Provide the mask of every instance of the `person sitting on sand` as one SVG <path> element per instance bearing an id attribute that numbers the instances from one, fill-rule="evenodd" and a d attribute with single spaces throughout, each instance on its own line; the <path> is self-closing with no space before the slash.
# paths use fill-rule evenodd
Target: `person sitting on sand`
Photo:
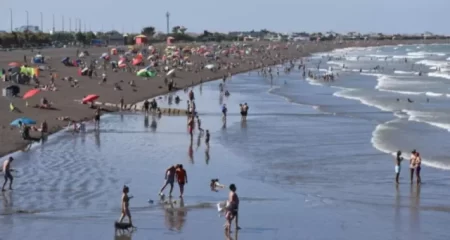
<path id="1" fill-rule="evenodd" d="M 51 107 L 48 101 L 45 97 L 42 97 L 40 103 L 39 107 L 42 108 L 49 108 Z"/>
<path id="2" fill-rule="evenodd" d="M 122 201 L 121 211 L 121 215 L 119 221 L 120 224 L 124 219 L 126 217 L 128 217 L 130 225 L 133 226 L 132 221 L 131 214 L 129 208 L 129 200 L 133 198 L 133 196 L 128 196 L 129 191 L 129 187 L 125 185 L 123 187 L 122 193 L 123 192 L 121 201 Z"/>
<path id="3" fill-rule="evenodd" d="M 60 121 L 70 121 L 70 117 L 66 116 L 62 116 L 55 118 Z"/>
<path id="4" fill-rule="evenodd" d="M 210 185 L 211 191 L 218 192 L 218 189 L 221 189 L 225 187 L 225 186 L 219 183 L 219 179 L 211 179 Z"/>
<path id="5" fill-rule="evenodd" d="M 20 109 L 19 109 L 11 102 L 9 106 L 10 110 L 10 112 L 13 112 L 22 113 Z"/>

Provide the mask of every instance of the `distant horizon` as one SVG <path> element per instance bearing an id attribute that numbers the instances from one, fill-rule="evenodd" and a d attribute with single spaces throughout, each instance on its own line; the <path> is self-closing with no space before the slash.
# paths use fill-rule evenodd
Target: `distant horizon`
<path id="1" fill-rule="evenodd" d="M 69 30 L 69 17 L 71 20 L 72 30 L 75 29 L 76 18 L 82 19 L 82 30 L 86 24 L 86 30 L 99 31 L 109 31 L 114 29 L 120 32 L 137 33 L 145 26 L 153 26 L 157 31 L 166 32 L 166 11 L 170 12 L 170 26 L 182 25 L 186 27 L 188 32 L 198 33 L 207 30 L 212 32 L 249 31 L 253 29 L 257 31 L 265 28 L 271 31 L 286 33 L 295 32 L 321 32 L 334 31 L 340 33 L 355 31 L 363 33 L 406 34 L 415 34 L 429 31 L 435 34 L 441 35 L 450 34 L 450 30 L 447 26 L 447 11 L 450 7 L 450 1 L 440 0 L 431 0 L 426 2 L 417 0 L 398 0 L 394 1 L 382 0 L 375 1 L 353 0 L 342 0 L 338 2 L 331 0 L 320 0 L 303 2 L 290 0 L 278 0 L 274 2 L 254 2 L 230 0 L 223 4 L 218 6 L 206 0 L 197 0 L 185 1 L 173 0 L 170 4 L 163 2 L 149 2 L 137 0 L 131 4 L 120 5 L 120 11 L 112 2 L 79 0 L 75 4 L 53 0 L 48 0 L 44 3 L 36 1 L 25 0 L 20 2 L 6 1 L 0 10 L 1 19 L 0 24 L 0 29 L 10 31 L 10 8 L 12 12 L 14 28 L 27 25 L 27 12 L 30 25 L 41 26 L 41 12 L 43 17 L 44 32 L 51 30 L 53 25 L 53 13 L 55 17 L 55 29 L 62 30 L 62 19 L 64 14 L 64 30 Z"/>
<path id="2" fill-rule="evenodd" d="M 272 30 L 265 28 L 260 29 L 242 30 L 234 30 L 222 32 L 206 29 L 199 32 L 189 31 L 189 28 L 186 32 L 186 34 L 201 34 L 205 31 L 222 33 L 226 34 L 232 32 L 249 32 L 253 31 L 258 32 L 264 29 L 268 31 L 283 34 L 288 34 L 305 32 L 309 34 L 315 33 L 319 33 L 319 32 L 323 34 L 328 32 L 332 32 L 340 34 L 347 34 L 353 32 L 359 33 L 362 35 L 372 34 L 376 33 L 380 33 L 384 35 L 394 35 L 398 34 L 403 35 L 419 35 L 424 33 L 429 32 L 435 35 L 446 36 L 450 36 L 450 34 L 434 33 L 436 32 L 427 31 L 411 33 L 399 33 L 377 32 L 366 32 L 358 31 L 352 30 L 354 31 L 341 32 L 332 30 L 322 31 L 312 31 L 310 32 L 301 30 L 288 32 L 280 32 Z M 142 27 L 139 31 L 131 32 L 123 32 L 118 29 L 104 30 L 105 31 L 97 30 L 90 30 L 86 27 L 86 32 L 92 31 L 93 33 L 100 32 L 105 32 L 116 31 L 122 34 L 141 34 Z M 69 28 L 59 29 L 55 27 L 55 32 L 76 32 L 74 27 L 70 30 Z M 40 31 L 46 33 L 50 33 L 53 29 L 44 30 L 40 29 L 40 26 L 35 24 L 29 23 L 28 27 L 29 26 L 35 27 L 39 27 Z M 13 26 L 13 30 L 27 26 L 26 23 L 25 25 Z M 158 30 L 155 26 L 155 33 L 167 33 L 164 31 Z M 10 29 L 0 29 L 0 32 L 10 32 Z M 84 32 L 84 27 L 82 27 L 82 32 Z M 145 27 L 150 27 L 150 25 Z M 173 26 L 178 26 L 177 24 Z"/>

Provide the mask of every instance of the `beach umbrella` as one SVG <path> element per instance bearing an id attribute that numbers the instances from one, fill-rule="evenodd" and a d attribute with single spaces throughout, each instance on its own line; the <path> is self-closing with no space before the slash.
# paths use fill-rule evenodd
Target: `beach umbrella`
<path id="1" fill-rule="evenodd" d="M 32 97 L 41 91 L 39 90 L 41 89 L 32 89 L 28 91 L 24 94 L 23 99 L 27 99 Z"/>
<path id="2" fill-rule="evenodd" d="M 204 67 L 208 69 L 212 69 L 216 66 L 213 64 L 209 64 Z"/>
<path id="3" fill-rule="evenodd" d="M 99 98 L 99 96 L 95 94 L 92 94 L 88 95 L 82 99 L 82 103 L 85 104 L 89 102 L 92 102 Z"/>
<path id="4" fill-rule="evenodd" d="M 175 74 L 175 69 L 171 69 L 171 70 L 167 72 L 166 76 L 170 76 L 174 74 Z"/>
<path id="5" fill-rule="evenodd" d="M 30 125 L 36 124 L 36 121 L 33 120 L 29 118 L 23 117 L 21 118 L 19 118 L 15 120 L 10 123 L 11 126 L 19 126 L 19 122 L 22 122 L 23 124 Z"/>
<path id="6" fill-rule="evenodd" d="M 11 62 L 7 65 L 10 67 L 19 67 L 22 65 L 20 63 L 16 62 Z"/>

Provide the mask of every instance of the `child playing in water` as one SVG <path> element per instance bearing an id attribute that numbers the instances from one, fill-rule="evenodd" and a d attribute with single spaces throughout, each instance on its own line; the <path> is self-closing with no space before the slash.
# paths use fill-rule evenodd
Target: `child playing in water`
<path id="1" fill-rule="evenodd" d="M 129 200 L 134 197 L 130 196 L 128 196 L 129 191 L 129 187 L 125 185 L 124 185 L 123 189 L 122 200 L 122 211 L 121 216 L 119 220 L 119 223 L 121 223 L 125 217 L 126 216 L 128 217 L 130 226 L 133 226 L 132 221 L 132 220 L 129 208 Z"/>

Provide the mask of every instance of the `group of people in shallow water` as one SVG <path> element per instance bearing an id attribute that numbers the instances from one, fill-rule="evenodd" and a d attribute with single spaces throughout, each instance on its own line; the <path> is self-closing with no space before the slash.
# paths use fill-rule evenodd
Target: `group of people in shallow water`
<path id="1" fill-rule="evenodd" d="M 415 150 L 414 149 L 411 153 L 409 168 L 410 170 L 410 181 L 412 185 L 414 178 L 414 174 L 416 177 L 417 184 L 421 184 L 421 174 L 420 176 L 421 170 L 421 164 L 422 160 L 419 152 Z M 401 162 L 405 159 L 401 156 L 402 154 L 403 153 L 399 150 L 396 155 L 395 162 L 395 172 L 396 174 L 395 181 L 398 185 L 399 184 L 399 180 L 401 169 Z"/>
<path id="2" fill-rule="evenodd" d="M 179 185 L 180 198 L 183 198 L 185 186 L 188 182 L 188 175 L 182 164 L 177 164 L 171 166 L 164 171 L 165 181 L 158 194 L 163 201 L 165 197 L 164 190 L 169 186 L 169 198 L 172 198 L 172 195 L 175 183 Z M 188 131 L 192 142 L 194 131 L 197 127 L 199 134 L 205 134 L 206 136 L 205 143 L 208 150 L 209 148 L 210 134 L 208 129 L 204 130 L 201 124 L 201 120 L 196 109 L 194 91 L 185 89 L 188 95 L 187 107 Z M 226 230 L 230 231 L 230 227 L 233 220 L 235 221 L 236 229 L 241 229 L 238 225 L 238 220 L 239 198 L 236 192 L 237 189 L 235 184 L 230 184 L 229 188 L 230 190 L 227 201 L 225 216 L 226 221 L 225 226 Z M 129 207 L 129 200 L 134 197 L 129 195 L 129 186 L 124 186 L 122 190 L 122 200 L 121 215 L 119 221 L 121 224 L 126 216 L 129 220 L 130 226 L 133 226 L 132 219 Z M 248 113 L 249 107 L 247 103 L 240 104 L 241 121 L 245 121 Z M 220 184 L 218 179 L 212 179 L 210 185 L 211 191 L 217 192 L 225 186 Z M 156 101 L 149 102 L 144 103 L 145 113 L 152 112 L 151 110 L 157 109 L 157 105 Z M 224 103 L 222 110 L 223 118 L 226 120 L 227 107 Z M 224 94 L 224 84 L 220 83 L 220 90 L 221 94 Z"/>

